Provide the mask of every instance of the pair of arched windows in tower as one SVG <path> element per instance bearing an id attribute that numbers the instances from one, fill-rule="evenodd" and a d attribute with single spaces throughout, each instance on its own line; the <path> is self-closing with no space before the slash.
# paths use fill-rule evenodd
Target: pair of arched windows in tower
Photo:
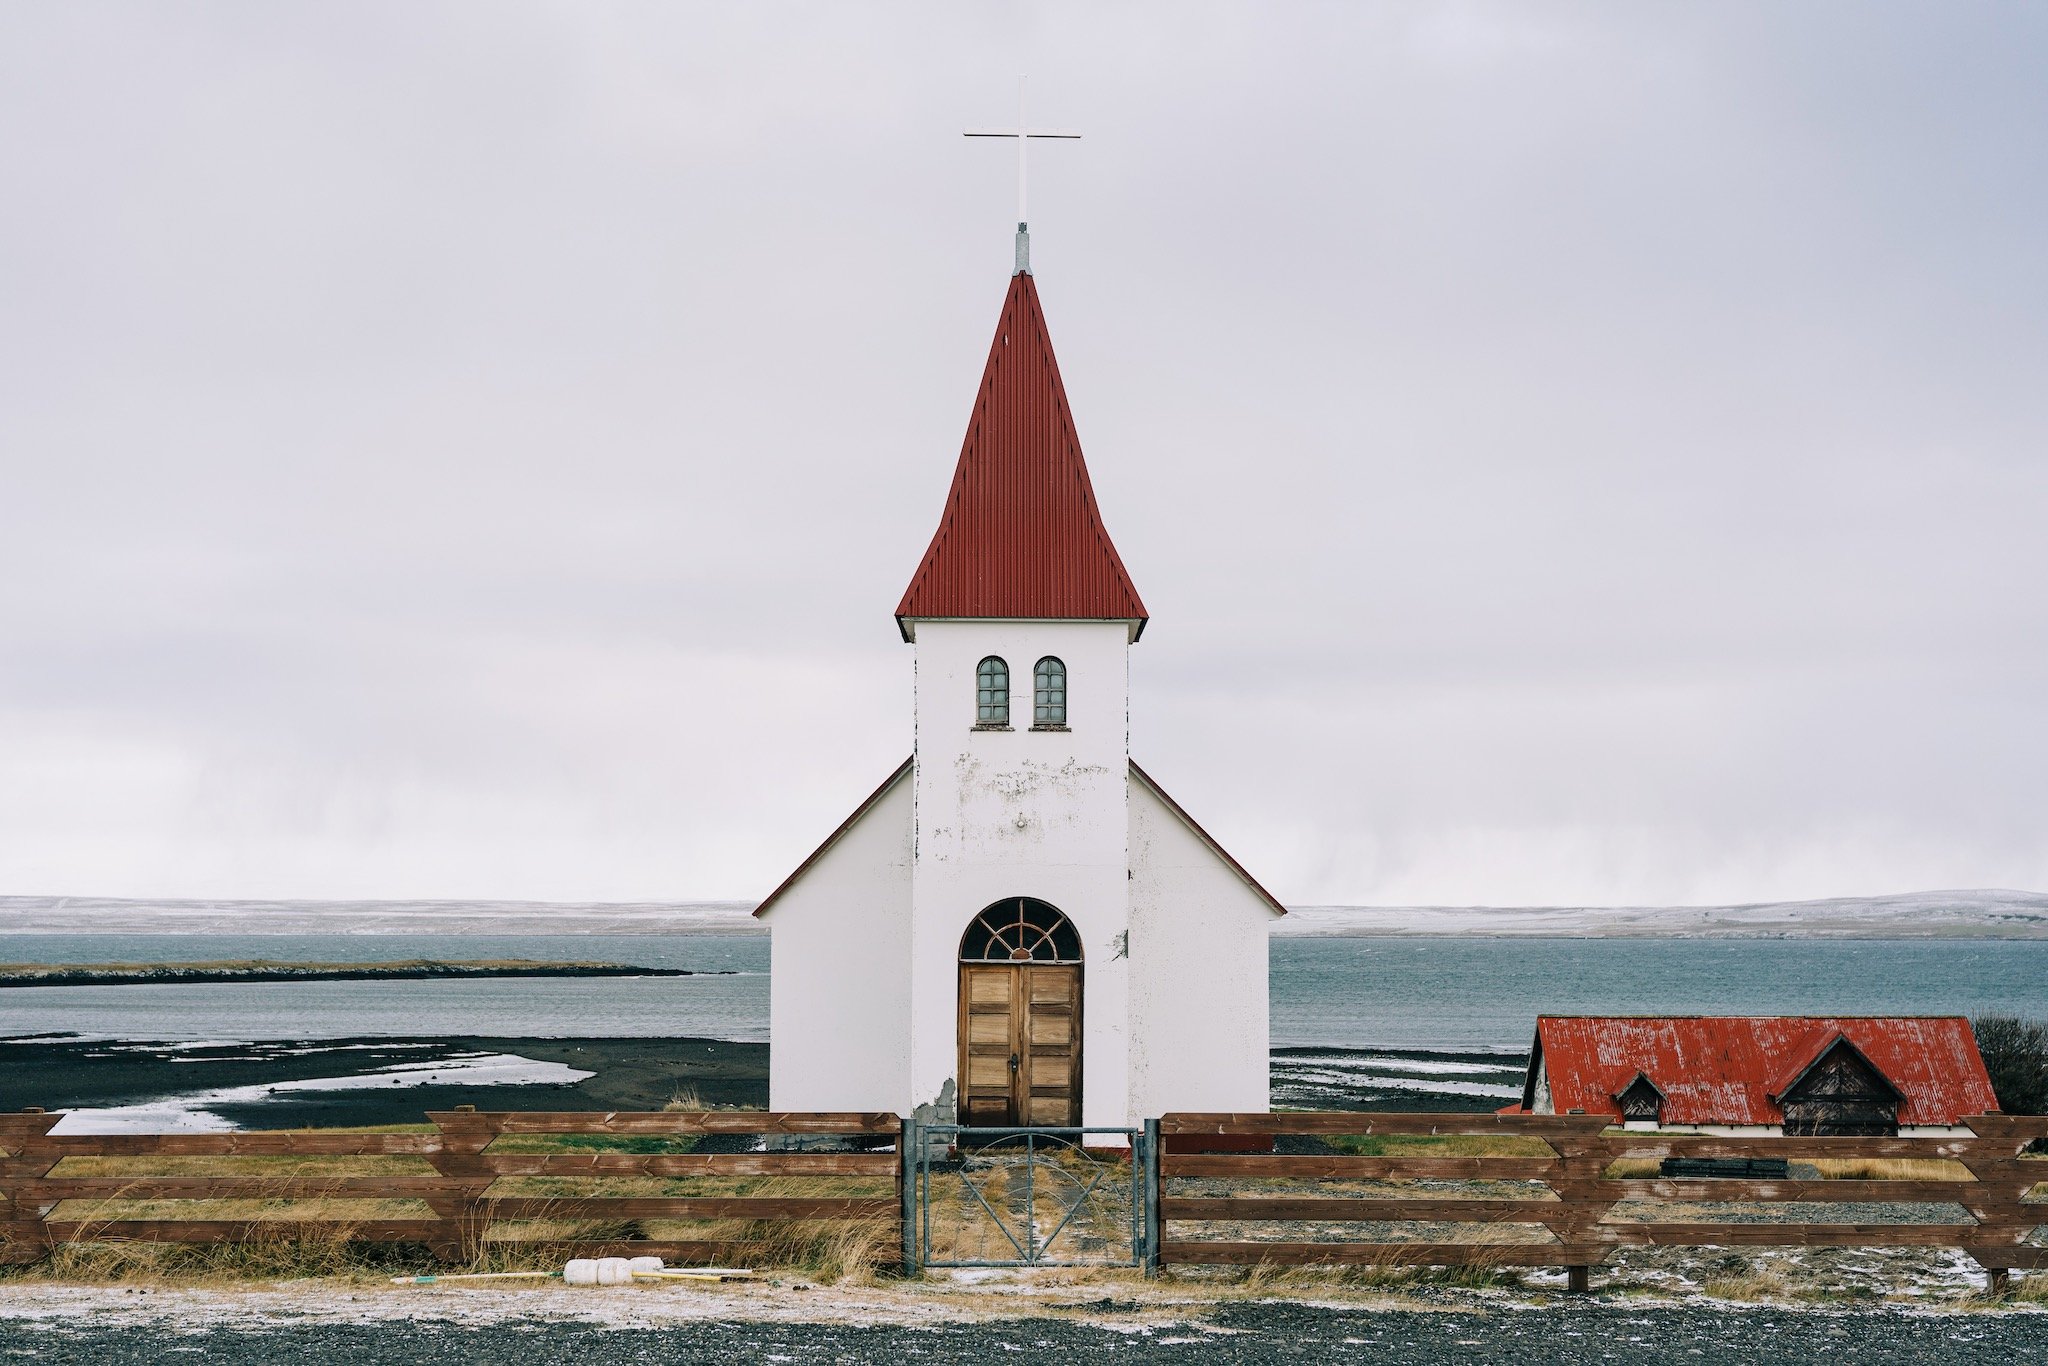
<path id="1" fill-rule="evenodd" d="M 1033 669 L 1033 729 L 1063 729 L 1067 721 L 1067 668 L 1059 658 L 1048 656 L 1039 660 Z M 990 656 L 982 660 L 977 669 L 976 692 L 976 726 L 990 728 L 1007 728 L 1010 724 L 1010 681 L 1008 664 L 1002 657 Z"/>

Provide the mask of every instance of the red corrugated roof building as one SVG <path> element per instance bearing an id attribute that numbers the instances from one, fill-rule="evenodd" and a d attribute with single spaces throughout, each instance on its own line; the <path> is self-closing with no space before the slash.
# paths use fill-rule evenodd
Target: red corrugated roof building
<path id="1" fill-rule="evenodd" d="M 1120 620 L 1131 622 L 1133 640 L 1142 630 L 1148 614 L 1102 522 L 1032 276 L 1020 271 L 1011 280 L 939 527 L 895 613 L 906 640 L 913 638 L 915 620 L 933 618 Z"/>
<path id="2" fill-rule="evenodd" d="M 1953 1128 L 1999 1107 L 1968 1021 L 1961 1017 L 1752 1017 L 1540 1016 L 1522 1102 L 1508 1112 L 1604 1114 L 1621 1121 L 1666 1128 L 1765 1130 L 1793 1133 L 1874 1133 Z"/>

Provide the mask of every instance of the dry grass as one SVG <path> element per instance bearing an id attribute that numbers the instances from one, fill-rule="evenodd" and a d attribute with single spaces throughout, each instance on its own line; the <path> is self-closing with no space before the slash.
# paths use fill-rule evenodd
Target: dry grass
<path id="1" fill-rule="evenodd" d="M 1739 1271 L 1707 1279 L 1701 1285 L 1702 1293 L 1714 1298 L 1746 1302 L 1758 1302 L 1788 1299 L 1792 1294 L 1792 1287 L 1776 1269 L 1748 1267 Z"/>
<path id="2" fill-rule="evenodd" d="M 599 1152 L 644 1155 L 680 1155 L 696 1151 L 701 1139 L 697 1135 L 509 1134 L 497 1137 L 485 1151 L 491 1154 L 521 1153 L 530 1154 Z"/>
<path id="3" fill-rule="evenodd" d="M 1480 1289 L 1517 1288 L 1525 1283 L 1519 1270 L 1487 1262 L 1482 1256 L 1463 1266 L 1442 1267 L 1401 1265 L 1390 1260 L 1377 1264 L 1289 1266 L 1264 1261 L 1241 1269 L 1234 1283 L 1238 1292 L 1251 1296 L 1274 1296 L 1292 1293 L 1311 1293 L 1336 1288 L 1394 1291 L 1432 1287 Z"/>
<path id="4" fill-rule="evenodd" d="M 891 1218 L 803 1221 L 535 1220 L 508 1221 L 494 1225 L 465 1270 L 491 1270 L 557 1266 L 569 1257 L 590 1255 L 581 1245 L 606 1242 L 671 1241 L 718 1243 L 717 1264 L 763 1268 L 802 1275 L 822 1283 L 870 1284 L 896 1266 L 901 1254 L 899 1225 Z"/>
<path id="5" fill-rule="evenodd" d="M 1872 1180 L 1968 1182 L 1975 1180 L 1967 1167 L 1955 1160 L 1910 1158 L 1828 1159 L 1813 1159 L 1812 1164 L 1826 1180 Z"/>
<path id="6" fill-rule="evenodd" d="M 489 1191 L 493 1197 L 560 1198 L 633 1197 L 764 1197 L 774 1196 L 845 1199 L 894 1197 L 897 1185 L 891 1177 L 720 1175 L 674 1177 L 623 1175 L 615 1176 L 501 1176 Z"/>
<path id="7" fill-rule="evenodd" d="M 367 1277 L 434 1270 L 433 1261 L 422 1249 L 355 1242 L 349 1224 L 339 1223 L 316 1229 L 280 1229 L 275 1236 L 255 1236 L 232 1242 L 196 1244 L 130 1242 L 66 1244 L 41 1262 L 0 1269 L 5 1278 L 57 1281 L 172 1283 L 183 1285 L 226 1285 L 251 1281 L 319 1277 Z"/>
<path id="8" fill-rule="evenodd" d="M 417 1199 L 253 1197 L 213 1200 L 133 1198 L 117 1195 L 61 1201 L 47 1216 L 54 1221 L 165 1220 L 249 1220 L 346 1225 L 372 1220 L 433 1218 L 432 1209 Z M 48 1173 L 52 1179 L 95 1177 L 131 1178 L 136 1181 L 182 1177 L 215 1177 L 285 1181 L 300 1178 L 380 1176 L 434 1176 L 434 1169 L 422 1157 L 401 1155 L 284 1156 L 65 1156 Z"/>

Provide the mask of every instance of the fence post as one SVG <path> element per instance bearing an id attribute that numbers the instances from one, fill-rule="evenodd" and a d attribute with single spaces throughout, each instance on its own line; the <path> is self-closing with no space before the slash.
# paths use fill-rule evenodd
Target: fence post
<path id="1" fill-rule="evenodd" d="M 1160 1119 L 1152 1118 L 1144 1122 L 1142 1165 L 1142 1187 L 1144 1206 L 1144 1224 L 1143 1272 L 1148 1277 L 1155 1276 L 1161 1267 L 1163 1230 L 1160 1214 L 1161 1177 L 1160 1172 Z"/>
<path id="2" fill-rule="evenodd" d="M 483 1249 L 485 1229 L 480 1198 L 496 1178 L 491 1173 L 477 1171 L 480 1157 L 496 1138 L 496 1132 L 487 1126 L 473 1104 L 462 1104 L 450 1112 L 430 1112 L 427 1117 L 437 1130 L 437 1149 L 424 1156 L 440 1176 L 463 1178 L 449 1181 L 449 1193 L 425 1201 L 442 1222 L 443 1235 L 431 1246 L 435 1256 L 444 1263 L 459 1263 L 476 1258 Z"/>
<path id="3" fill-rule="evenodd" d="M 899 1212 L 901 1224 L 901 1272 L 906 1277 L 915 1277 L 920 1271 L 917 1256 L 917 1223 L 918 1203 L 916 1155 L 922 1140 L 914 1114 L 900 1118 L 898 1146 L 899 1156 Z"/>

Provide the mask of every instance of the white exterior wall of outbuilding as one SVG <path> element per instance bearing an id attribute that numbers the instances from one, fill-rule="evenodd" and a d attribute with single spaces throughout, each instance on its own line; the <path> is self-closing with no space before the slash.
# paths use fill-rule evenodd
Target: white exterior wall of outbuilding
<path id="1" fill-rule="evenodd" d="M 903 774 L 866 809 L 788 886 L 764 915 L 771 934 L 770 1014 L 771 1018 L 770 1108 L 775 1110 L 908 1112 L 911 1023 L 909 981 L 913 791 L 908 774 Z"/>
<path id="2" fill-rule="evenodd" d="M 1269 1104 L 1268 934 L 1276 915 L 1270 904 L 1135 772 L 1129 779 L 1131 1007 L 1136 1032 L 1132 1054 L 1132 1101 L 1138 1113 L 1153 1116 L 1170 1111 L 1264 1112 Z"/>
<path id="3" fill-rule="evenodd" d="M 916 681 L 915 837 L 910 954 L 910 1083 L 915 1103 L 936 1101 L 957 1072 L 958 952 L 964 930 L 982 909 L 1005 898 L 1034 897 L 1057 907 L 1074 923 L 1083 944 L 1082 1103 L 1085 1124 L 1122 1126 L 1130 1119 L 1128 961 L 1123 954 L 1127 904 L 1128 624 L 1124 622 L 925 620 L 915 623 Z M 1033 668 L 1047 655 L 1067 666 L 1067 729 L 1032 730 Z M 1011 690 L 1011 729 L 976 729 L 976 671 L 991 654 L 1007 661 Z"/>

